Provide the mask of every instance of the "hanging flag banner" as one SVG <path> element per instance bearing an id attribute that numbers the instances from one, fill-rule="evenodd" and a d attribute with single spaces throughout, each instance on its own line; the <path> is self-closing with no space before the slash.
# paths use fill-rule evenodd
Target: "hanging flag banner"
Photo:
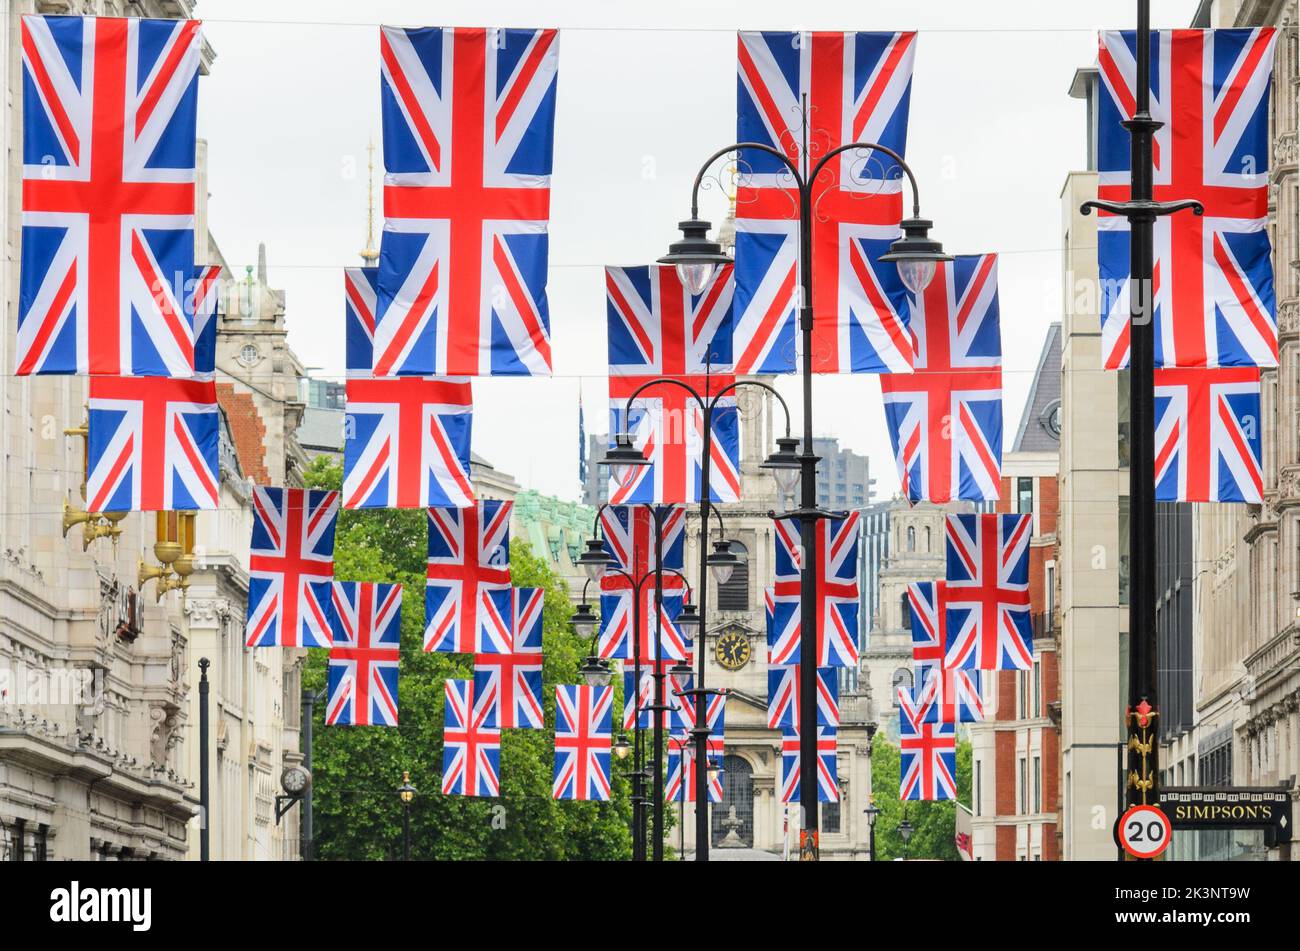
<path id="1" fill-rule="evenodd" d="M 551 375 L 550 325 L 546 292 L 549 207 L 559 40 L 556 30 L 382 27 L 380 34 L 385 224 L 381 242 L 372 370 L 375 376 Z"/>
<path id="2" fill-rule="evenodd" d="M 1262 503 L 1264 486 L 1261 462 L 1261 397 L 1260 370 L 1252 367 L 1197 369 L 1156 369 L 1154 379 L 1155 419 L 1155 477 L 1157 501 Z"/>
<path id="3" fill-rule="evenodd" d="M 1003 427 L 1001 352 L 996 255 L 965 255 L 937 266 L 932 280 L 921 295 L 912 299 L 910 331 L 916 349 L 913 374 L 884 374 L 880 379 L 886 420 L 904 496 L 910 501 L 992 500 L 999 498 Z"/>
<path id="4" fill-rule="evenodd" d="M 712 280 L 699 295 L 691 295 L 671 265 L 653 265 L 646 267 L 606 268 L 611 447 L 614 433 L 628 433 L 651 464 L 633 468 L 626 486 L 615 481 L 611 467 L 609 497 L 613 503 L 693 503 L 699 501 L 705 435 L 703 410 L 686 386 L 705 398 L 720 393 L 736 381 L 731 367 L 733 270 L 729 264 L 716 268 Z M 713 411 L 710 444 L 711 475 L 710 498 L 716 502 L 738 502 L 740 495 L 739 422 L 734 392 L 721 397 Z M 653 380 L 665 377 L 679 382 L 647 385 Z M 629 412 L 626 402 L 635 395 Z"/>
<path id="5" fill-rule="evenodd" d="M 831 150 L 856 141 L 878 143 L 905 154 L 916 32 L 742 32 L 738 34 L 737 142 L 758 142 L 779 150 L 805 175 Z M 878 261 L 898 235 L 903 209 L 903 170 L 884 153 L 850 149 L 832 159 L 812 183 L 813 371 L 820 373 L 910 373 L 913 353 L 907 330 L 908 301 L 895 265 Z M 739 154 L 736 216 L 735 373 L 795 373 L 800 209 L 794 179 L 781 159 L 751 148 Z"/>
<path id="6" fill-rule="evenodd" d="M 333 609 L 332 594 L 334 537 L 339 505 L 337 491 L 253 486 L 252 498 L 253 522 L 249 559 L 249 590 L 247 614 L 247 647 L 330 647 Z"/>
<path id="7" fill-rule="evenodd" d="M 195 371 L 195 330 L 183 301 L 194 267 L 196 120 L 201 21 L 58 16 L 23 16 L 21 25 L 23 121 L 22 230 L 16 373 L 191 377 Z"/>
<path id="8" fill-rule="evenodd" d="M 332 586 L 333 620 L 333 645 L 329 652 L 325 724 L 332 726 L 381 726 L 394 727 L 398 725 L 398 684 L 402 587 L 396 584 L 335 581 Z"/>
<path id="9" fill-rule="evenodd" d="M 1151 115 L 1160 125 L 1153 135 L 1153 198 L 1157 201 L 1196 199 L 1205 207 L 1203 216 L 1187 212 L 1159 217 L 1155 221 L 1153 286 L 1156 366 L 1189 368 L 1238 366 L 1277 367 L 1278 337 L 1268 216 L 1270 94 L 1276 36 L 1273 28 L 1151 31 Z M 1100 33 L 1097 131 L 1098 199 L 1115 202 L 1130 200 L 1130 134 L 1122 123 L 1134 116 L 1136 93 L 1136 32 L 1109 31 Z M 1101 285 L 1102 349 L 1104 367 L 1114 369 L 1128 366 L 1130 232 L 1127 218 L 1101 213 L 1098 222 L 1098 262 Z"/>

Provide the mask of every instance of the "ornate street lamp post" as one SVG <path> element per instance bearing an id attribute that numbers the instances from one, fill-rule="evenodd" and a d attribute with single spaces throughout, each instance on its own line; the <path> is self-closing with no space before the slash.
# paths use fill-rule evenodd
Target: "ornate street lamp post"
<path id="1" fill-rule="evenodd" d="M 410 862 L 411 850 L 410 810 L 417 791 L 411 783 L 409 771 L 404 771 L 402 784 L 397 790 L 403 809 L 403 855 L 404 861 Z"/>
<path id="2" fill-rule="evenodd" d="M 826 151 L 807 174 L 782 151 L 762 143 L 746 142 L 729 145 L 710 156 L 696 176 L 692 192 L 690 217 L 679 224 L 683 236 L 660 261 L 676 265 L 684 285 L 703 288 L 717 266 L 728 261 L 720 246 L 707 237 L 710 223 L 699 218 L 698 193 L 709 168 L 722 156 L 750 149 L 774 156 L 788 170 L 798 195 L 801 294 L 799 305 L 802 351 L 803 439 L 800 454 L 792 455 L 798 442 L 787 437 L 784 445 L 778 440 L 782 458 L 769 460 L 770 466 L 782 480 L 794 481 L 788 462 L 797 459 L 801 492 L 799 508 L 784 515 L 799 519 L 803 556 L 801 570 L 801 657 L 816 656 L 816 523 L 832 514 L 816 505 L 816 456 L 813 451 L 812 368 L 813 331 L 812 188 L 827 164 L 851 149 L 865 157 L 876 151 L 892 159 L 910 182 L 913 214 L 901 222 L 902 235 L 880 259 L 897 264 L 902 282 L 916 295 L 928 285 L 937 264 L 951 259 L 929 235 L 931 221 L 921 216 L 917 183 L 912 170 L 896 151 L 875 143 L 854 142 Z M 800 739 L 800 783 L 803 791 L 817 790 L 817 766 L 816 729 L 803 730 Z M 818 802 L 815 795 L 805 795 L 802 805 L 801 856 L 813 860 L 817 859 Z M 800 723 L 816 723 L 816 664 L 802 663 Z M 803 155 L 808 155 L 805 126 Z M 696 834 L 705 835 L 708 826 L 704 824 Z"/>
<path id="3" fill-rule="evenodd" d="M 1130 503 L 1129 696 L 1126 714 L 1128 761 L 1125 805 L 1158 804 L 1158 741 L 1155 522 L 1154 333 L 1153 285 L 1154 253 L 1153 229 L 1156 218 L 1184 210 L 1203 215 L 1202 205 L 1195 200 L 1153 201 L 1153 136 L 1162 124 L 1150 115 L 1150 63 L 1151 41 L 1149 0 L 1137 0 L 1135 115 L 1123 123 L 1130 133 L 1131 188 L 1128 202 L 1086 201 L 1080 208 L 1084 215 L 1096 209 L 1127 217 L 1130 227 Z"/>
<path id="4" fill-rule="evenodd" d="M 762 465 L 775 471 L 788 469 L 796 458 L 790 448 L 790 414 L 784 398 L 770 385 L 756 380 L 737 380 L 713 393 L 709 392 L 706 374 L 706 394 L 701 394 L 689 383 L 677 377 L 661 377 L 644 382 L 626 400 L 622 419 L 629 420 L 633 402 L 647 389 L 657 386 L 675 386 L 685 390 L 700 408 L 702 419 L 699 550 L 701 554 L 698 593 L 698 617 L 678 618 L 679 627 L 698 626 L 701 634 L 696 643 L 697 681 L 692 693 L 696 706 L 696 725 L 691 734 L 695 737 L 697 762 L 707 762 L 707 743 L 710 733 L 707 722 L 707 698 L 711 691 L 705 688 L 705 652 L 703 648 L 709 574 L 720 585 L 729 579 L 738 561 L 727 540 L 719 540 L 709 551 L 709 518 L 711 514 L 721 525 L 721 515 L 710 499 L 712 428 L 715 409 L 723 398 L 745 387 L 759 388 L 772 394 L 780 403 L 786 416 L 786 436 L 776 441 L 787 450 L 773 453 Z M 671 254 L 682 248 L 707 257 L 708 270 L 701 281 L 702 267 L 679 263 L 678 269 L 682 282 L 696 295 L 706 287 L 717 260 L 730 261 L 716 244 L 688 233 L 687 239 L 674 245 Z M 599 464 L 610 466 L 616 482 L 624 485 L 635 467 L 649 464 L 641 450 L 636 447 L 631 433 L 615 433 L 614 445 Z M 708 861 L 709 827 L 706 770 L 696 769 L 696 861 Z M 718 252 L 701 251 L 695 242 L 700 240 Z M 691 222 L 683 222 L 683 231 L 695 225 Z M 660 263 L 678 263 L 665 257 Z"/>

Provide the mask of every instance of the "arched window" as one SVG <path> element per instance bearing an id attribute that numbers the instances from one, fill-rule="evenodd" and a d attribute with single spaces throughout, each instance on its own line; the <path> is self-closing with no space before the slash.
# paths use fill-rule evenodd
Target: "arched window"
<path id="1" fill-rule="evenodd" d="M 711 808 L 712 842 L 715 848 L 730 836 L 732 845 L 737 838 L 743 847 L 752 847 L 754 839 L 754 788 L 753 771 L 748 761 L 742 757 L 729 754 L 723 757 L 723 772 L 722 776 L 723 794 L 722 801 Z"/>
<path id="2" fill-rule="evenodd" d="M 904 631 L 910 632 L 912 628 L 912 624 L 911 609 L 908 595 L 905 590 L 901 596 L 901 626 Z"/>
<path id="3" fill-rule="evenodd" d="M 932 539 L 931 529 L 928 525 L 924 530 L 924 550 L 926 553 L 930 553 L 932 549 L 931 547 Z"/>
<path id="4" fill-rule="evenodd" d="M 916 549 L 916 537 L 915 528 L 912 526 L 908 526 L 907 531 L 907 550 L 913 553 Z"/>
<path id="5" fill-rule="evenodd" d="M 731 551 L 739 560 L 729 580 L 718 588 L 718 609 L 728 611 L 749 611 L 749 561 L 747 548 L 740 541 L 732 540 Z"/>

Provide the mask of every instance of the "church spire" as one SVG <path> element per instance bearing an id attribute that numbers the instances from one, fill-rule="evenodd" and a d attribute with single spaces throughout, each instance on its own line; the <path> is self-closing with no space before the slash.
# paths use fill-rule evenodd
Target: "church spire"
<path id="1" fill-rule="evenodd" d="M 366 266 L 374 267 L 379 257 L 379 253 L 375 246 L 375 200 L 373 184 L 374 176 L 374 155 L 375 147 L 372 139 L 368 145 L 367 185 L 368 203 L 366 240 L 365 247 L 359 254 Z"/>

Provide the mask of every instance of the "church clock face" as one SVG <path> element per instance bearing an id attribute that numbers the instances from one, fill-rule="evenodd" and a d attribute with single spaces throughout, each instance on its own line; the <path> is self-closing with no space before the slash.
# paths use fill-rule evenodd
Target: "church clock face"
<path id="1" fill-rule="evenodd" d="M 752 652 L 749 639 L 744 632 L 737 630 L 731 630 L 722 634 L 718 639 L 715 646 L 715 658 L 719 665 L 727 670 L 733 671 L 741 669 L 749 662 Z"/>

